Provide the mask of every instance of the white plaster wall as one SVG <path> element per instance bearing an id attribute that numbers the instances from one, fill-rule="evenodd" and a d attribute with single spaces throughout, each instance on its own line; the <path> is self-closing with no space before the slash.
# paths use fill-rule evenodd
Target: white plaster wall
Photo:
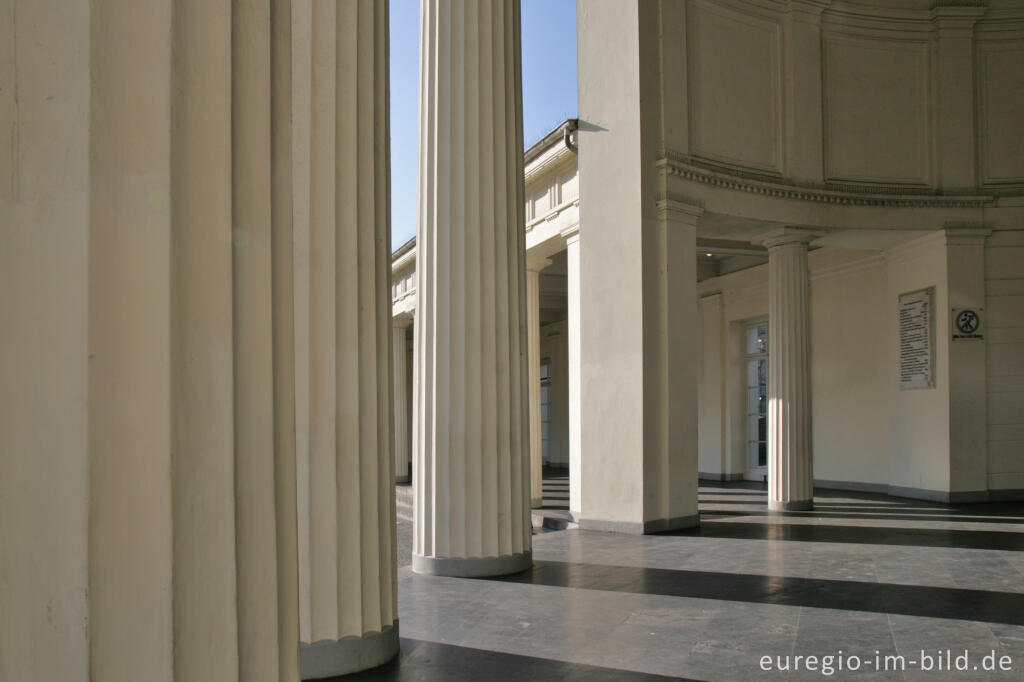
<path id="1" fill-rule="evenodd" d="M 886 343 L 892 400 L 891 421 L 892 435 L 890 449 L 890 485 L 931 490 L 949 490 L 950 481 L 949 458 L 950 441 L 948 360 L 949 354 L 946 249 L 944 242 L 929 235 L 886 252 L 887 268 L 887 305 L 885 309 L 888 327 Z M 934 387 L 901 391 L 898 382 L 898 327 L 897 308 L 899 295 L 934 286 L 935 330 Z"/>
<path id="2" fill-rule="evenodd" d="M 887 484 L 889 479 L 890 422 L 889 407 L 893 379 L 886 360 L 888 316 L 885 262 L 876 253 L 828 249 L 809 253 L 810 270 L 812 415 L 815 480 Z"/>
<path id="3" fill-rule="evenodd" d="M 1024 230 L 994 232 L 987 240 L 985 251 L 985 323 L 987 347 L 987 412 L 988 454 L 988 488 L 993 489 L 1024 489 Z"/>

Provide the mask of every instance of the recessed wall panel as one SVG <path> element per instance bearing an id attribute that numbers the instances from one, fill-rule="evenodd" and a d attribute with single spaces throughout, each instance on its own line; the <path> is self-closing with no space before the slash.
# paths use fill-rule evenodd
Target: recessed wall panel
<path id="1" fill-rule="evenodd" d="M 824 94 L 826 177 L 827 181 L 893 185 L 927 186 L 931 184 L 931 141 L 929 71 L 929 44 L 923 41 L 899 40 L 833 34 L 825 36 L 824 57 Z"/>
<path id="2" fill-rule="evenodd" d="M 981 180 L 984 185 L 1024 184 L 1024 135 L 1020 132 L 1024 117 L 1024 46 L 1018 41 L 986 41 L 977 43 L 979 124 L 981 140 L 980 151 Z"/>
<path id="3" fill-rule="evenodd" d="M 781 135 L 780 28 L 778 21 L 695 0 L 690 2 L 687 9 L 690 125 L 691 152 L 696 156 L 724 164 L 781 174 Z"/>

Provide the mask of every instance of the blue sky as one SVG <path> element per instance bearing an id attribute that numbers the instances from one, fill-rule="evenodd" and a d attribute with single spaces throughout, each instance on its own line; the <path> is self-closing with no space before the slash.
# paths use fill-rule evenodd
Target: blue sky
<path id="1" fill-rule="evenodd" d="M 522 22 L 524 142 L 528 148 L 564 120 L 577 116 L 577 89 L 575 0 L 522 0 Z M 419 0 L 390 0 L 391 167 L 392 247 L 397 248 L 414 236 L 416 231 L 418 114 Z"/>

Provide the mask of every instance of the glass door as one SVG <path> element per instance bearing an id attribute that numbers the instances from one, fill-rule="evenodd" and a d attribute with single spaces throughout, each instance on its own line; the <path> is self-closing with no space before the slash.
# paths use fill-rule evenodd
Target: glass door
<path id="1" fill-rule="evenodd" d="M 768 338 L 767 321 L 749 325 L 746 332 L 746 412 L 747 434 L 747 464 L 744 479 L 762 481 L 767 475 L 767 438 Z"/>

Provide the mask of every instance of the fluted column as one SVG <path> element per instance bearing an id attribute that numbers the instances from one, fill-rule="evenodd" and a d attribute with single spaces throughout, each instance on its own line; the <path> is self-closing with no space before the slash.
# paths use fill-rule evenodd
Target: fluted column
<path id="1" fill-rule="evenodd" d="M 293 440 L 291 381 L 291 240 L 289 3 L 247 0 L 219 4 L 188 0 L 140 5 L 122 0 L 97 0 L 57 21 L 66 7 L 26 6 L 17 26 L 19 45 L 33 45 L 46 60 L 20 60 L 18 80 L 64 93 L 54 106 L 72 111 L 78 120 L 36 127 L 21 145 L 30 159 L 57 139 L 61 153 L 42 158 L 42 180 L 28 176 L 24 201 L 63 204 L 65 187 L 46 182 L 48 172 L 77 178 L 69 197 L 87 200 L 67 226 L 32 207 L 17 213 L 38 219 L 41 236 L 51 225 L 88 241 L 72 243 L 88 255 L 88 267 L 53 275 L 74 280 L 78 308 L 63 312 L 86 326 L 87 335 L 67 338 L 88 367 L 72 414 L 52 413 L 39 423 L 77 424 L 74 462 L 65 462 L 58 477 L 72 477 L 78 487 L 74 539 L 60 533 L 55 544 L 85 552 L 88 584 L 50 585 L 47 596 L 33 594 L 31 613 L 47 603 L 48 631 L 65 631 L 76 640 L 67 651 L 86 658 L 76 670 L 52 670 L 49 665 L 10 671 L 6 621 L 0 627 L 0 679 L 297 680 L 299 676 L 295 584 Z M 29 555 L 26 565 L 64 564 L 72 557 Z M 88 64 L 86 87 L 66 88 L 83 59 Z M 49 489 L 53 482 L 34 475 L 2 478 Z M 18 651 L 49 652 L 43 639 Z M 33 121 L 41 106 L 29 98 L 26 111 Z M 19 448 L 19 454 L 34 461 L 36 452 Z M 35 401 L 51 410 L 49 395 Z"/>
<path id="2" fill-rule="evenodd" d="M 769 482 L 768 504 L 770 510 L 807 510 L 813 507 L 813 481 L 811 427 L 809 298 L 808 287 L 807 243 L 819 234 L 805 230 L 785 228 L 763 236 L 758 241 L 769 249 L 768 438 Z"/>
<path id="3" fill-rule="evenodd" d="M 387 4 L 379 1 L 302 3 L 305 11 L 310 12 L 311 64 L 309 119 L 310 159 L 309 210 L 309 349 L 309 433 L 307 477 L 300 487 L 299 522 L 303 550 L 299 562 L 304 585 L 299 599 L 302 678 L 329 678 L 389 661 L 398 651 L 392 444 L 390 270 L 388 223 L 387 52 Z"/>
<path id="4" fill-rule="evenodd" d="M 392 351 L 393 379 L 392 386 L 394 410 L 394 463 L 395 479 L 397 483 L 406 483 L 410 482 L 409 459 L 409 443 L 407 377 L 407 348 L 406 333 L 409 321 L 402 318 L 393 318 Z"/>
<path id="5" fill-rule="evenodd" d="M 100 0 L 74 5 L 44 0 L 18 7 L 17 22 L 0 21 L 0 43 L 18 47 L 13 81 L 27 84 L 19 154 L 32 162 L 0 180 L 0 210 L 15 217 L 11 240 L 0 249 L 0 316 L 18 328 L 4 361 L 26 367 L 0 383 L 0 452 L 0 510 L 0 547 L 0 575 L 14 579 L 16 598 L 0 593 L 0 680 L 299 681 L 301 637 L 307 678 L 346 672 L 382 662 L 397 651 L 391 446 L 387 103 L 387 2 L 317 2 L 317 23 L 309 0 L 164 1 Z M 303 218 L 306 199 L 315 199 L 315 281 L 296 287 L 311 221 Z M 313 455 L 303 454 L 303 476 L 331 470 L 312 496 L 297 479 L 297 438 L 314 422 Z M 317 29 L 316 87 L 305 86 L 311 67 L 298 48 Z M 313 420 L 294 398 L 307 374 L 315 384 Z M 305 166 L 316 181 L 316 195 L 302 196 L 309 184 L 292 174 Z M 308 289 L 316 298 L 309 314 L 296 312 Z M 310 373 L 310 341 L 317 343 Z M 306 532 L 300 556 L 297 533 Z"/>
<path id="6" fill-rule="evenodd" d="M 529 426 L 531 506 L 535 508 L 543 505 L 543 453 L 540 372 L 540 305 L 539 276 L 542 269 L 552 262 L 545 258 L 528 257 L 526 263 L 526 287 L 528 338 Z"/>
<path id="7" fill-rule="evenodd" d="M 416 515 L 413 566 L 417 572 L 450 575 L 493 575 L 521 571 L 531 564 L 524 245 L 519 0 L 486 0 L 479 2 L 423 0 L 421 18 L 421 82 L 416 334 Z"/>

